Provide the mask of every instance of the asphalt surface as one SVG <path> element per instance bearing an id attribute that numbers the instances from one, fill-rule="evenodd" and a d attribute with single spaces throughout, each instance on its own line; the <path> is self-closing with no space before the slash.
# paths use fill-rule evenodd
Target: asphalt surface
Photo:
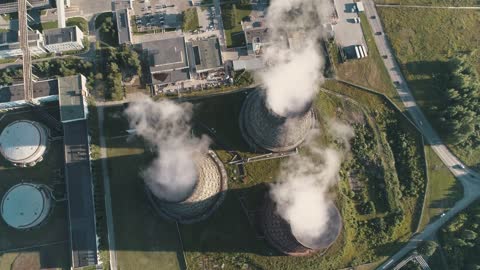
<path id="1" fill-rule="evenodd" d="M 435 232 L 458 213 L 480 197 L 480 175 L 467 167 L 455 156 L 449 150 L 444 144 L 423 113 L 416 103 L 414 98 L 401 71 L 399 66 L 394 57 L 393 51 L 389 44 L 385 35 L 383 27 L 374 4 L 372 0 L 364 0 L 365 11 L 373 31 L 382 33 L 382 35 L 375 35 L 374 39 L 381 56 L 388 56 L 383 59 L 386 68 L 393 82 L 398 82 L 396 89 L 407 111 L 422 133 L 429 144 L 442 161 L 462 184 L 464 188 L 464 197 L 460 200 L 442 217 L 425 227 L 423 231 L 410 239 L 406 246 L 388 259 L 386 263 L 382 264 L 378 269 L 387 269 L 393 266 L 409 252 L 415 248 L 419 243 L 426 239 Z M 375 16 L 374 20 L 371 16 Z"/>

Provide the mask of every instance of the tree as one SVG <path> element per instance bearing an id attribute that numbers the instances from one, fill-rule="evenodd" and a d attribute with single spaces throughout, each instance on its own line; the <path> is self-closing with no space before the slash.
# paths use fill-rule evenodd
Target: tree
<path id="1" fill-rule="evenodd" d="M 432 241 L 424 241 L 418 248 L 418 252 L 423 255 L 427 257 L 429 257 L 433 255 L 436 250 L 438 246 L 438 245 L 436 242 Z"/>

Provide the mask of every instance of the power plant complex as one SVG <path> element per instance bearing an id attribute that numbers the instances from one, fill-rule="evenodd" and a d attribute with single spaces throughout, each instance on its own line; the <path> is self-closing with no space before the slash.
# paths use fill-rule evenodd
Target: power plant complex
<path id="1" fill-rule="evenodd" d="M 315 115 L 310 105 L 306 107 L 303 111 L 285 117 L 277 114 L 270 109 L 266 103 L 266 97 L 264 92 L 259 90 L 255 90 L 248 95 L 242 106 L 240 116 L 240 130 L 244 139 L 253 150 L 258 151 L 283 152 L 290 151 L 294 149 L 304 142 L 310 130 L 314 127 L 315 121 Z"/>
<path id="2" fill-rule="evenodd" d="M 221 204 L 225 197 L 227 189 L 227 175 L 223 164 L 213 151 L 209 151 L 205 156 L 196 162 L 198 178 L 193 188 L 186 197 L 176 201 L 170 201 L 159 199 L 147 187 L 147 193 L 154 207 L 159 214 L 165 218 L 176 221 L 180 223 L 188 224 L 200 221 L 209 217 Z"/>

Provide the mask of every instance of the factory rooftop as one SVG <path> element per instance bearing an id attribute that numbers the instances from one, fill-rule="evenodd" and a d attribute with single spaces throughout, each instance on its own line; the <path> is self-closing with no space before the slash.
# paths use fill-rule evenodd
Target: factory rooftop
<path id="1" fill-rule="evenodd" d="M 217 37 L 211 37 L 206 39 L 194 40 L 188 43 L 187 45 L 189 53 L 190 66 L 194 68 L 198 74 L 199 73 L 223 67 L 222 63 L 220 47 L 219 42 Z"/>
<path id="2" fill-rule="evenodd" d="M 58 83 L 57 79 L 52 79 L 50 80 L 40 81 L 33 83 L 33 98 L 40 98 L 49 96 L 53 96 L 58 94 Z M 24 94 L 24 88 L 23 84 L 16 84 L 8 86 L 0 87 L 0 103 L 3 103 L 19 101 L 23 101 L 25 97 Z"/>
<path id="3" fill-rule="evenodd" d="M 77 35 L 76 26 L 73 26 L 69 27 L 52 29 L 48 29 L 43 31 L 45 41 L 45 45 L 61 43 L 72 42 L 77 41 L 78 39 Z"/>
<path id="4" fill-rule="evenodd" d="M 181 37 L 177 37 L 166 39 L 147 42 L 143 43 L 142 46 L 144 50 L 147 50 L 150 65 L 150 69 L 151 73 L 174 70 L 179 69 L 188 68 L 188 60 L 186 54 L 185 42 L 183 36 Z"/>
<path id="5" fill-rule="evenodd" d="M 62 77 L 58 79 L 58 88 L 61 119 L 63 123 L 77 120 L 86 119 L 86 110 L 85 106 L 86 102 L 86 78 L 82 75 L 74 75 L 76 76 Z"/>

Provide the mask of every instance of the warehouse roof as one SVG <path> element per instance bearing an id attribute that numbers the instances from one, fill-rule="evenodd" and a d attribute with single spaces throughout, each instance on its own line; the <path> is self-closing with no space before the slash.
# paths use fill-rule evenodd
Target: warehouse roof
<path id="1" fill-rule="evenodd" d="M 177 69 L 188 68 L 188 62 L 186 54 L 185 43 L 183 36 L 166 39 L 153 41 L 143 43 L 142 46 L 144 50 L 147 50 L 150 64 L 150 70 L 152 73 L 157 72 L 170 70 Z"/>

